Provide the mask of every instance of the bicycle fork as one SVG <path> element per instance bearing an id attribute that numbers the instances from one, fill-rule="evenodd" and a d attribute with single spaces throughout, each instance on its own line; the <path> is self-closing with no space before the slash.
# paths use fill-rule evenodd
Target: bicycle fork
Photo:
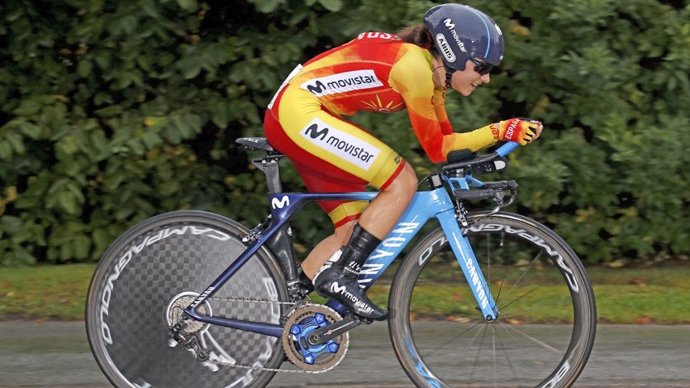
<path id="1" fill-rule="evenodd" d="M 499 315 L 498 308 L 478 263 L 476 257 L 467 237 L 463 235 L 453 211 L 446 211 L 435 216 L 439 221 L 457 260 L 470 287 L 480 310 L 485 320 L 489 322 L 496 320 Z"/>

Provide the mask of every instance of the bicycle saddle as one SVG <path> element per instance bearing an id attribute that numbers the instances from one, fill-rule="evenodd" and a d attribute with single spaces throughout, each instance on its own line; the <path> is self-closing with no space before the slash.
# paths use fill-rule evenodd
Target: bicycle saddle
<path id="1" fill-rule="evenodd" d="M 247 137 L 243 138 L 239 138 L 234 141 L 244 147 L 244 148 L 252 150 L 263 150 L 269 152 L 274 152 L 274 149 L 268 142 L 265 137 Z"/>

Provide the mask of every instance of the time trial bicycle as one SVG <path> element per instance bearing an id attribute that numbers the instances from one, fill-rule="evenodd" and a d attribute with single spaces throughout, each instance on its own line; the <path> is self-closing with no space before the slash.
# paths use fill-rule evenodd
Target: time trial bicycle
<path id="1" fill-rule="evenodd" d="M 370 322 L 353 315 L 333 300 L 318 304 L 310 298 L 311 284 L 303 279 L 295 256 L 289 218 L 310 201 L 335 199 L 372 200 L 376 192 L 342 193 L 283 193 L 278 162 L 283 157 L 262 138 L 241 138 L 236 141 L 247 149 L 264 152 L 252 162 L 266 175 L 270 213 L 265 222 L 251 229 L 221 215 L 198 211 L 178 211 L 162 214 L 141 222 L 119 237 L 104 254 L 91 280 L 86 305 L 86 328 L 91 349 L 104 374 L 116 387 L 265 387 L 278 372 L 319 373 L 333 369 L 345 357 L 350 341 L 350 329 Z M 596 312 L 594 295 L 586 271 L 573 249 L 551 229 L 527 217 L 500 210 L 514 201 L 518 185 L 513 181 L 481 182 L 476 176 L 506 168 L 506 155 L 518 147 L 516 143 L 506 143 L 491 153 L 479 156 L 459 151 L 435 173 L 425 178 L 405 214 L 364 264 L 358 283 L 369 289 L 389 267 L 397 267 L 388 296 L 390 338 L 398 360 L 412 382 L 418 387 L 476 386 L 519 386 L 564 387 L 572 385 L 584 368 L 595 340 Z M 430 231 L 428 226 L 410 249 L 404 249 L 432 218 L 439 222 Z M 491 205 L 479 211 L 469 210 L 477 203 Z"/>

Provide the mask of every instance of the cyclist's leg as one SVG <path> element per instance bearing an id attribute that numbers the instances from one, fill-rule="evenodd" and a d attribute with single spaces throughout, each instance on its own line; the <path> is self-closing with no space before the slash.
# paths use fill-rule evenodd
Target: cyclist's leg
<path id="1" fill-rule="evenodd" d="M 400 172 L 386 187 L 381 189 L 382 190 L 362 214 L 359 220 L 359 224 L 379 239 L 383 239 L 393 227 L 409 204 L 417 188 L 418 182 L 415 171 L 410 164 L 405 163 Z"/>
<path id="2" fill-rule="evenodd" d="M 366 260 L 399 218 L 407 206 L 416 189 L 417 183 L 415 173 L 406 162 L 396 178 L 389 181 L 390 183 L 364 211 L 358 223 L 354 224 L 347 244 L 340 247 L 322 246 L 310 255 L 316 263 L 323 263 L 323 258 L 329 257 L 328 261 L 319 268 L 313 278 L 314 286 L 320 293 L 334 298 L 347 307 L 356 314 L 367 318 L 379 320 L 386 318 L 387 312 L 371 302 L 359 285 L 357 279 L 360 271 Z M 329 256 L 323 254 L 331 253 L 333 248 L 337 249 Z"/>
<path id="3" fill-rule="evenodd" d="M 325 261 L 324 258 L 328 258 L 336 251 L 346 244 L 352 233 L 353 228 L 357 221 L 353 220 L 336 227 L 333 234 L 327 237 L 316 245 L 302 263 L 302 269 L 309 279 L 313 279 L 315 274 Z"/>
<path id="4" fill-rule="evenodd" d="M 288 156 L 296 167 L 310 192 L 328 192 L 361 191 L 368 185 L 381 190 L 381 194 L 365 209 L 363 205 L 350 202 L 326 201 L 319 203 L 329 214 L 336 224 L 336 233 L 317 246 L 305 261 L 305 272 L 310 276 L 315 269 L 321 267 L 317 274 L 325 274 L 315 282 L 320 292 L 334 297 L 360 315 L 376 319 L 385 318 L 385 312 L 371 303 L 357 285 L 356 273 L 368 256 L 392 227 L 405 209 L 416 190 L 417 180 L 413 169 L 389 147 L 362 129 L 327 112 L 308 92 L 295 88 L 287 87 L 276 106 L 269 112 L 265 123 L 269 140 L 274 146 Z M 341 250 L 342 244 L 350 233 L 350 227 L 340 228 L 342 221 L 346 224 L 359 218 L 361 213 L 363 219 L 351 228 L 355 231 Z M 337 289 L 342 294 L 340 298 L 329 293 Z M 329 257 L 329 262 L 321 266 Z"/>
<path id="5" fill-rule="evenodd" d="M 383 187 L 375 200 L 367 206 L 366 202 L 362 201 L 347 202 L 337 201 L 324 201 L 321 205 L 328 213 L 335 225 L 335 232 L 322 241 L 316 246 L 302 263 L 302 267 L 306 275 L 312 279 L 318 270 L 332 255 L 349 241 L 353 230 L 357 224 L 379 240 L 383 239 L 392 228 L 406 208 L 417 187 L 417 179 L 413 169 L 409 164 L 405 163 L 400 172 L 389 184 Z M 328 182 L 322 179 L 315 182 L 314 176 L 318 173 L 301 172 L 310 190 L 315 192 L 340 191 L 364 191 L 364 185 L 358 186 L 352 185 L 334 188 L 331 183 L 329 187 L 322 187 L 318 182 Z"/>

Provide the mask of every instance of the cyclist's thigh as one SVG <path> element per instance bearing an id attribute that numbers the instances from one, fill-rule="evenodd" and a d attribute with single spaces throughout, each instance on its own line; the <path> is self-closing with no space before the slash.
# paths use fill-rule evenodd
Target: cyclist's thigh
<path id="1" fill-rule="evenodd" d="M 281 150 L 295 163 L 320 172 L 332 180 L 337 179 L 343 182 L 362 182 L 376 188 L 381 188 L 399 172 L 404 163 L 398 154 L 388 146 L 361 128 L 336 116 L 325 110 L 312 94 L 297 87 L 287 87 L 280 99 L 277 118 L 286 138 Z"/>

